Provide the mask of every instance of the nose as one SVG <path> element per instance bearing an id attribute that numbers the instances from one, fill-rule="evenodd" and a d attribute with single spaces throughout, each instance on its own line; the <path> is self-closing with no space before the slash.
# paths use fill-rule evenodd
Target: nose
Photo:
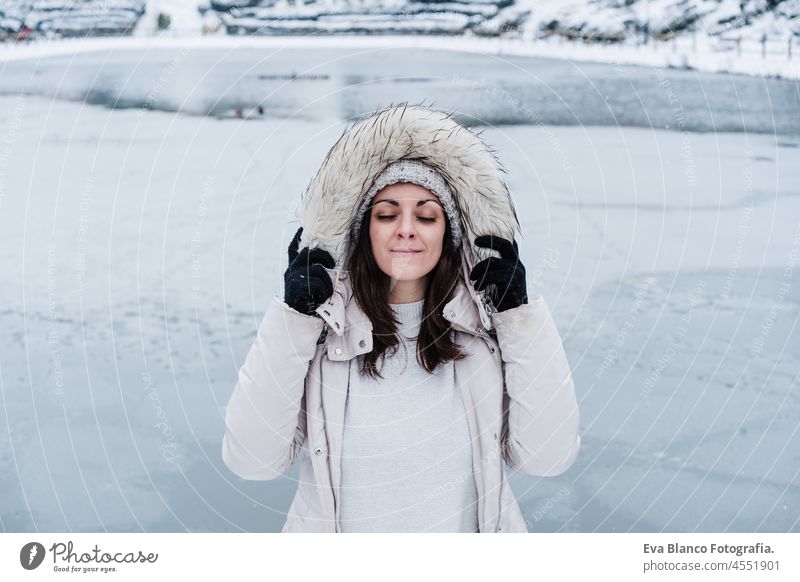
<path id="1" fill-rule="evenodd" d="M 415 224 L 413 213 L 402 213 L 400 217 L 397 234 L 402 239 L 413 239 L 416 235 L 416 222 Z"/>

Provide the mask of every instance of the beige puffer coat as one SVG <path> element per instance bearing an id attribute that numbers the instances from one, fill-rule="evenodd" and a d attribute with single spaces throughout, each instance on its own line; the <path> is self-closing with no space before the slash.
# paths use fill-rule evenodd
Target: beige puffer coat
<path id="1" fill-rule="evenodd" d="M 389 163 L 403 157 L 418 158 L 435 167 L 446 177 L 466 220 L 462 272 L 455 294 L 443 310 L 457 342 L 470 356 L 454 363 L 456 382 L 463 397 L 472 443 L 474 476 L 479 497 L 479 531 L 484 532 L 526 532 L 526 524 L 503 471 L 503 461 L 512 469 L 540 477 L 560 474 L 574 462 L 580 448 L 579 415 L 570 368 L 549 308 L 542 297 L 501 313 L 494 313 L 487 298 L 474 290 L 467 277 L 473 266 L 489 254 L 474 245 L 475 236 L 491 233 L 511 239 L 516 218 L 509 194 L 500 176 L 501 168 L 489 149 L 476 135 L 453 121 L 449 115 L 419 106 L 399 106 L 382 110 L 353 125 L 332 148 L 303 198 L 301 246 L 322 247 L 336 257 L 336 268 L 329 270 L 334 282 L 334 295 L 317 309 L 318 317 L 297 313 L 275 295 L 263 318 L 227 408 L 221 457 L 232 472 L 247 480 L 268 480 L 280 476 L 300 457 L 299 485 L 284 526 L 284 532 L 338 532 L 342 432 L 351 359 L 372 350 L 372 324 L 354 300 L 346 273 L 340 268 L 347 254 L 346 230 L 372 180 Z"/>

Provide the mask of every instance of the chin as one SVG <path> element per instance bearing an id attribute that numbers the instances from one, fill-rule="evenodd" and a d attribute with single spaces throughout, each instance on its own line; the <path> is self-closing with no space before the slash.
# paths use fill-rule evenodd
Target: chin
<path id="1" fill-rule="evenodd" d="M 402 273 L 390 273 L 389 276 L 393 281 L 400 282 L 409 282 L 416 281 L 424 277 L 426 273 L 419 273 L 409 274 L 407 271 Z"/>
<path id="2" fill-rule="evenodd" d="M 393 280 L 399 282 L 412 282 L 424 278 L 430 274 L 437 264 L 424 264 L 416 259 L 399 259 L 393 255 L 388 257 L 382 257 L 383 260 L 376 261 L 381 271 Z"/>
<path id="3" fill-rule="evenodd" d="M 424 278 L 431 270 L 419 269 L 397 269 L 395 264 L 391 268 L 381 268 L 381 271 L 391 279 L 396 282 L 409 282 L 418 280 Z"/>

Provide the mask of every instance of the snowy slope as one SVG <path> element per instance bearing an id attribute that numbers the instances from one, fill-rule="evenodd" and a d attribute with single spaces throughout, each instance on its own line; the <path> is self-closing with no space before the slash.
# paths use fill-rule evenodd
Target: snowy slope
<path id="1" fill-rule="evenodd" d="M 299 30 L 317 34 L 344 33 L 425 33 L 434 32 L 456 34 L 513 35 L 523 31 L 530 39 L 555 35 L 592 42 L 629 42 L 648 37 L 662 40 L 686 34 L 759 40 L 763 37 L 784 39 L 800 35 L 800 0 L 564 0 L 454 0 L 443 2 L 419 0 L 187 0 L 5 0 L 0 6 L 0 29 L 12 30 L 23 24 L 36 33 L 50 32 L 61 35 L 96 35 L 114 31 L 125 34 L 138 24 L 137 34 L 155 33 L 158 13 L 171 16 L 171 31 L 178 34 L 200 34 L 204 24 L 222 23 L 229 34 L 268 34 L 295 33 Z M 146 9 L 147 17 L 139 23 Z"/>
<path id="2" fill-rule="evenodd" d="M 531 16 L 526 20 L 525 30 L 533 35 L 552 34 L 597 41 L 611 39 L 624 40 L 646 35 L 663 39 L 696 33 L 715 37 L 726 36 L 731 38 L 760 39 L 763 33 L 773 37 L 787 38 L 800 35 L 800 0 L 745 0 L 741 2 L 736 0 L 518 0 L 518 4 L 531 7 Z"/>
<path id="3" fill-rule="evenodd" d="M 454 50 L 500 55 L 541 56 L 576 61 L 610 62 L 800 79 L 800 0 L 602 0 L 519 0 L 426 2 L 422 0 L 318 0 L 306 3 L 283 0 L 262 0 L 252 7 L 249 0 L 79 0 L 6 0 L 0 4 L 0 39 L 14 37 L 27 19 L 37 27 L 46 11 L 51 16 L 65 10 L 72 14 L 57 21 L 73 24 L 62 29 L 65 35 L 86 37 L 95 34 L 133 35 L 134 39 L 115 39 L 110 46 L 99 39 L 75 41 L 65 45 L 53 41 L 61 34 L 50 26 L 37 33 L 49 39 L 47 46 L 33 47 L 0 42 L 0 59 L 37 58 L 47 55 L 111 48 L 173 48 L 202 46 L 223 47 L 342 46 L 364 48 L 388 46 Z M 96 5 L 97 23 L 105 23 L 106 30 L 74 18 L 76 6 L 85 12 L 88 5 Z M 106 11 L 113 9 L 136 15 L 132 29 L 129 21 L 112 22 Z M 169 15 L 172 23 L 167 31 L 156 30 L 158 13 Z M 147 4 L 142 14 L 137 7 Z"/>
<path id="4" fill-rule="evenodd" d="M 35 37 L 50 38 L 54 36 L 62 37 L 79 36 L 111 36 L 130 34 L 145 11 L 146 5 L 145 0 L 5 0 L 0 6 L 0 21 L 6 19 L 6 31 L 20 30 L 24 25 Z"/>
<path id="5" fill-rule="evenodd" d="M 200 33 L 203 21 L 202 16 L 197 9 L 198 5 L 197 0 L 147 0 L 146 14 L 135 31 L 136 36 L 150 36 L 157 33 L 157 19 L 159 14 L 163 13 L 169 16 L 171 20 L 169 30 L 165 34 L 172 36 L 194 36 Z"/>
<path id="6" fill-rule="evenodd" d="M 590 41 L 623 41 L 646 35 L 659 39 L 695 32 L 713 36 L 727 35 L 760 38 L 762 34 L 783 38 L 800 34 L 800 0 L 752 0 L 740 2 L 735 0 L 568 0 L 464 0 L 460 2 L 428 2 L 421 0 L 316 0 L 305 2 L 290 0 L 264 0 L 251 7 L 252 2 L 235 0 L 222 2 L 214 1 L 201 7 L 221 16 L 230 34 L 272 34 L 279 33 L 282 21 L 310 21 L 305 27 L 318 33 L 337 32 L 326 27 L 327 17 L 333 14 L 346 15 L 353 26 L 351 32 L 361 32 L 367 15 L 383 15 L 383 22 L 395 22 L 398 29 L 403 27 L 400 23 L 433 14 L 468 15 L 473 17 L 467 29 L 478 33 L 491 34 L 515 33 L 521 29 L 534 38 L 554 34 Z M 386 29 L 383 24 L 371 31 L 378 34 Z"/>

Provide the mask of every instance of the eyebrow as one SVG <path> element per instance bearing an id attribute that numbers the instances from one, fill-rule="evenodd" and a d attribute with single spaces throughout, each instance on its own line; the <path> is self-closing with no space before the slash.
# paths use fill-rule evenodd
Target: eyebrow
<path id="1" fill-rule="evenodd" d="M 372 204 L 371 207 L 373 207 L 380 203 L 385 202 L 395 206 L 399 207 L 398 201 L 394 199 L 384 199 L 379 201 Z M 417 202 L 416 206 L 419 207 L 423 205 L 428 202 L 433 202 L 438 203 L 441 207 L 441 203 L 435 199 L 424 199 L 426 200 L 421 200 Z"/>

